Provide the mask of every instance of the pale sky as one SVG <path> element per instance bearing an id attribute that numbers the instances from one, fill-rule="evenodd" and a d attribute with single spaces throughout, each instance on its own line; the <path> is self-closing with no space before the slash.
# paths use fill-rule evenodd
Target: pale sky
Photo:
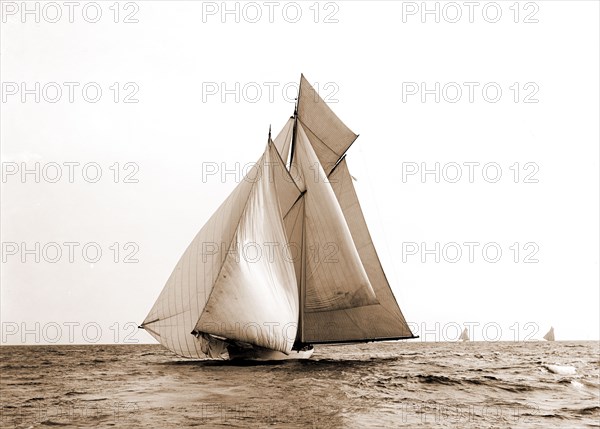
<path id="1" fill-rule="evenodd" d="M 186 246 L 235 185 L 235 174 L 207 175 L 214 169 L 240 171 L 263 153 L 270 123 L 275 135 L 293 112 L 293 97 L 302 71 L 345 123 L 360 136 L 348 153 L 348 162 L 380 258 L 405 317 L 425 340 L 455 340 L 463 326 L 472 326 L 472 340 L 539 339 L 554 325 L 557 340 L 599 340 L 599 4 L 595 2 L 482 2 L 471 11 L 462 3 L 428 2 L 433 13 L 421 15 L 421 2 L 312 2 L 238 3 L 239 24 L 234 13 L 221 16 L 221 2 L 139 2 L 120 3 L 118 16 L 112 2 L 98 2 L 101 14 L 96 23 L 96 8 L 84 2 L 70 14 L 68 8 L 39 5 L 39 24 L 34 13 L 22 15 L 21 2 L 3 2 L 1 29 L 2 276 L 1 297 L 2 344 L 121 342 L 155 342 L 146 332 L 135 329 L 149 311 Z M 23 168 L 33 170 L 39 162 L 39 184 L 34 172 L 21 176 Z M 439 162 L 439 184 L 434 175 Z M 422 177 L 423 167 L 433 172 Z"/>

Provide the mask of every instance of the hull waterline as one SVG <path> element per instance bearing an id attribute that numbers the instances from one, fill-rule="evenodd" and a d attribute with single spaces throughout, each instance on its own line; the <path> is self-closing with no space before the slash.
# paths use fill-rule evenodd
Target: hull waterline
<path id="1" fill-rule="evenodd" d="M 314 351 L 314 347 L 305 348 L 301 350 L 293 350 L 288 354 L 278 351 L 261 348 L 241 348 L 233 346 L 228 346 L 229 360 L 270 361 L 296 360 L 301 359 L 309 359 L 312 355 Z"/>

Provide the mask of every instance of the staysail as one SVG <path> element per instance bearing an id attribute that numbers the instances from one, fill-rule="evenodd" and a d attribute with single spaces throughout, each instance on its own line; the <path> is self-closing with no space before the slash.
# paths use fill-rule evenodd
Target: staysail
<path id="1" fill-rule="evenodd" d="M 273 141 L 278 152 L 279 153 L 284 165 L 286 165 L 288 160 L 288 156 L 290 152 L 291 146 L 292 136 L 294 125 L 294 117 L 291 117 L 288 121 L 284 127 Z"/>
<path id="2" fill-rule="evenodd" d="M 286 238 L 275 186 L 277 174 L 282 174 L 285 170 L 273 145 L 269 145 L 264 157 L 259 163 L 260 178 L 252 189 L 225 260 L 204 310 L 195 327 L 196 331 L 207 333 L 252 344 L 269 349 L 289 353 L 295 340 L 299 315 L 299 306 L 297 284 L 292 260 L 285 255 L 283 247 Z"/>
<path id="3" fill-rule="evenodd" d="M 212 334 L 229 339 L 250 340 L 254 344 L 281 351 L 288 351 L 295 338 L 298 318 L 298 291 L 292 259 L 285 257 L 283 246 L 286 241 L 281 213 L 299 196 L 300 192 L 291 180 L 282 176 L 289 175 L 271 142 L 265 153 L 197 235 L 181 258 L 156 302 L 141 326 L 166 347 L 181 356 L 196 358 L 206 357 L 208 349 L 215 348 L 215 338 L 190 333 Z M 254 285 L 257 281 L 258 287 L 247 290 L 242 288 L 236 291 L 239 295 L 230 302 L 226 299 L 233 296 L 233 286 Z M 288 197 L 281 208 L 276 189 L 277 183 Z M 233 303 L 241 298 L 246 307 L 242 310 L 235 309 Z M 227 318 L 232 312 L 236 312 L 236 318 Z"/>
<path id="4" fill-rule="evenodd" d="M 249 195 L 257 176 L 258 168 L 254 166 L 198 233 L 180 259 L 155 303 L 141 326 L 163 345 L 178 355 L 193 358 L 205 357 L 208 344 L 205 339 L 191 334 L 202 312 L 225 259 L 226 253 L 223 248 L 231 243 L 243 212 Z"/>
<path id="5" fill-rule="evenodd" d="M 543 338 L 548 341 L 555 341 L 555 338 L 554 329 L 552 326 L 549 331 L 545 334 Z"/>

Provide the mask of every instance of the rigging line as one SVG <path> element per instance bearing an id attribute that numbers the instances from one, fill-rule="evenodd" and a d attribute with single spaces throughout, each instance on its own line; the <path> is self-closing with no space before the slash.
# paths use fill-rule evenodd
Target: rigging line
<path id="1" fill-rule="evenodd" d="M 367 232 L 375 252 L 374 252 L 388 287 L 390 289 L 392 297 L 403 319 L 406 320 L 404 315 L 398 304 L 398 301 L 390 283 L 387 277 L 388 277 L 386 273 L 376 248 L 371 232 L 367 228 Z M 370 195 L 374 195 L 374 188 L 371 181 L 369 171 L 363 156 L 361 158 L 366 174 L 367 181 L 370 191 Z M 387 256 L 390 262 L 393 260 L 387 236 L 384 232 L 383 236 L 383 240 L 385 243 Z M 372 198 L 377 214 L 379 225 L 383 225 L 381 214 L 376 199 Z M 392 264 L 392 269 L 396 284 L 399 284 L 398 277 L 395 267 L 395 264 Z M 358 192 L 354 186 L 356 195 L 358 201 Z M 364 217 L 364 212 L 361 207 L 361 212 L 363 212 L 363 219 Z M 366 219 L 364 219 L 366 225 Z M 359 202 L 359 207 L 361 206 Z"/>
<path id="2" fill-rule="evenodd" d="M 391 295 L 398 311 L 405 324 L 406 322 L 405 318 L 401 310 L 384 269 L 372 236 L 367 223 L 362 207 L 358 198 L 358 194 L 356 188 L 352 183 L 352 179 L 347 162 L 346 162 L 345 167 L 348 174 L 348 185 L 354 194 L 357 202 L 353 203 L 357 206 L 362 217 L 366 232 L 368 241 L 364 246 L 371 246 L 377 263 L 383 276 L 387 289 Z M 385 306 L 380 304 L 383 310 L 395 319 L 398 319 L 397 314 Z M 370 195 L 373 195 L 373 189 L 368 170 L 366 173 L 367 179 L 370 189 Z M 382 223 L 379 208 L 375 200 L 373 200 L 377 212 L 380 226 Z M 391 254 L 387 240 L 385 240 L 387 253 L 387 257 L 391 259 Z M 343 159 L 341 159 L 336 168 L 342 164 Z M 346 155 L 342 156 L 345 160 Z M 396 283 L 398 283 L 397 278 L 396 279 Z"/>

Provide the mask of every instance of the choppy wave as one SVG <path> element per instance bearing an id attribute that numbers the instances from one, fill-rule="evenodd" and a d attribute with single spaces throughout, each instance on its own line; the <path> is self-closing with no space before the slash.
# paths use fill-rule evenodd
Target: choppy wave
<path id="1" fill-rule="evenodd" d="M 477 428 L 598 427 L 600 417 L 598 344 L 593 342 L 569 343 L 421 343 L 416 341 L 342 346 L 317 346 L 312 360 L 269 363 L 183 360 L 157 345 L 113 346 L 65 346 L 1 347 L 1 427 L 40 428 L 52 426 L 77 427 L 241 427 L 363 428 L 376 427 L 435 428 Z"/>

